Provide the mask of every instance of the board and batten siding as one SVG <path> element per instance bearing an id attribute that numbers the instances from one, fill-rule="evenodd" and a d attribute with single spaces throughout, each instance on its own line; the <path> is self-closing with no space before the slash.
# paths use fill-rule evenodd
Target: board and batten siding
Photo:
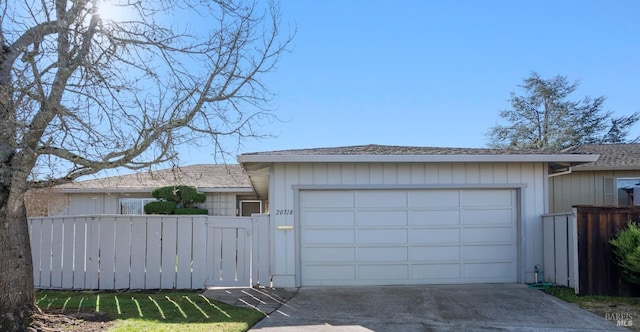
<path id="1" fill-rule="evenodd" d="M 133 194 L 97 193 L 82 194 L 68 194 L 68 208 L 61 212 L 60 215 L 74 216 L 79 215 L 112 214 L 120 214 L 119 206 L 120 199 L 143 198 L 150 198 L 152 194 L 131 193 Z M 217 216 L 236 216 L 236 210 L 237 206 L 236 199 L 236 193 L 206 193 L 207 198 L 201 206 L 209 211 L 208 215 Z"/>
<path id="2" fill-rule="evenodd" d="M 542 264 L 542 228 L 541 217 L 548 209 L 545 193 L 547 182 L 547 163 L 274 163 L 271 168 L 269 184 L 270 213 L 275 230 L 274 237 L 273 282 L 275 287 L 292 287 L 297 286 L 296 275 L 298 268 L 296 229 L 299 225 L 297 206 L 298 202 L 296 186 L 304 186 L 305 188 L 334 189 L 372 186 L 377 189 L 394 188 L 419 189 L 454 187 L 459 188 L 508 188 L 519 189 L 520 196 L 519 217 L 519 231 L 520 282 L 534 282 L 535 265 Z"/>
<path id="3" fill-rule="evenodd" d="M 563 213 L 572 211 L 572 206 L 579 205 L 617 205 L 616 196 L 605 198 L 607 190 L 605 190 L 605 179 L 613 179 L 614 191 L 616 190 L 615 185 L 615 179 L 624 178 L 640 178 L 640 171 L 608 170 L 610 171 L 575 171 L 568 174 L 552 177 L 549 180 L 549 207 L 550 213 Z"/>

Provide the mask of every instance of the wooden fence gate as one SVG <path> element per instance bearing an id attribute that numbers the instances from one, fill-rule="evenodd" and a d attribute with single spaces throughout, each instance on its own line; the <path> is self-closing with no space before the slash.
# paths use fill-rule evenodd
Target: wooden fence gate
<path id="1" fill-rule="evenodd" d="M 238 286 L 247 287 L 257 284 L 270 284 L 271 239 L 268 215 L 255 215 L 250 217 L 97 215 L 93 216 L 76 216 L 28 218 L 33 258 L 35 287 L 42 289 L 201 289 L 207 286 Z"/>
<path id="2" fill-rule="evenodd" d="M 244 286 L 260 284 L 270 285 L 270 250 L 269 215 L 255 215 L 249 218 L 230 217 L 226 218 L 220 217 L 210 219 L 207 223 L 207 253 L 211 255 L 207 260 L 207 271 L 211 271 L 206 282 L 206 287 L 221 287 Z"/>

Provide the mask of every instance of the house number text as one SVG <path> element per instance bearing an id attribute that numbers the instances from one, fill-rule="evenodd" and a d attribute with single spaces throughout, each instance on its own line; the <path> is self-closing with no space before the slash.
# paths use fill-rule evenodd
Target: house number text
<path id="1" fill-rule="evenodd" d="M 279 209 L 281 210 L 276 210 L 276 215 L 293 215 L 293 209 Z"/>

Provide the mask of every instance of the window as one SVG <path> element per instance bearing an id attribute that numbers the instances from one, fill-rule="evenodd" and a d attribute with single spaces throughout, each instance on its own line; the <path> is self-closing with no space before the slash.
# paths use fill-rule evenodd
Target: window
<path id="1" fill-rule="evenodd" d="M 240 202 L 240 216 L 250 216 L 253 214 L 257 214 L 262 213 L 262 202 L 258 200 L 243 200 L 241 201 Z"/>
<path id="2" fill-rule="evenodd" d="M 640 205 L 640 178 L 618 178 L 617 181 L 617 202 L 619 206 L 625 206 Z"/>
<path id="3" fill-rule="evenodd" d="M 120 214 L 135 215 L 140 215 L 144 214 L 144 205 L 150 202 L 157 200 L 153 198 L 128 198 L 126 199 L 120 199 Z"/>

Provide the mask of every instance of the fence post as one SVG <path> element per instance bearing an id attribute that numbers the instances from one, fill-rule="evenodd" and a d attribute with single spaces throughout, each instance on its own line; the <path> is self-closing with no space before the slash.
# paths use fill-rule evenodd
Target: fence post
<path id="1" fill-rule="evenodd" d="M 569 240 L 570 274 L 569 287 L 574 288 L 576 294 L 579 294 L 579 270 L 578 247 L 577 217 L 577 212 L 576 208 L 573 208 L 573 212 L 568 216 L 569 232 Z"/>

